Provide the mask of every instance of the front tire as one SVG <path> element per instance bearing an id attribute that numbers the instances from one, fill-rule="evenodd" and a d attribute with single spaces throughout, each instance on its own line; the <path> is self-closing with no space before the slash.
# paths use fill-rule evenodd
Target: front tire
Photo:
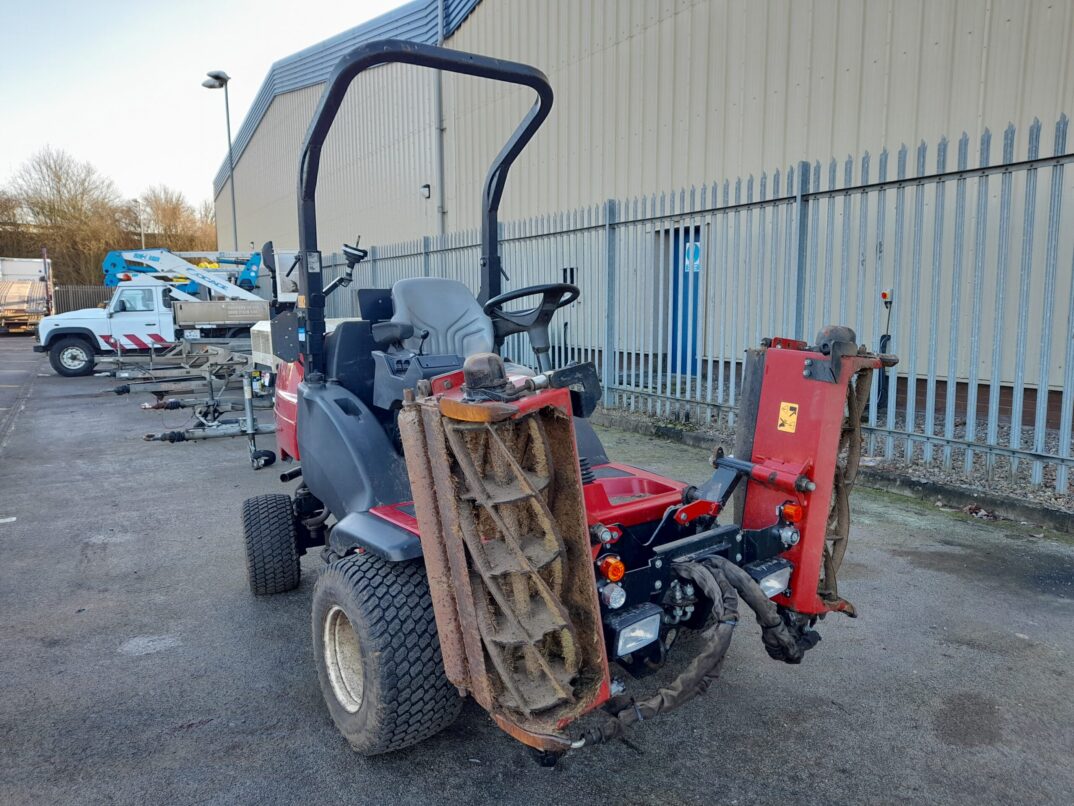
<path id="1" fill-rule="evenodd" d="M 76 336 L 68 336 L 58 339 L 49 349 L 49 362 L 56 373 L 65 377 L 72 377 L 85 376 L 91 374 L 95 366 L 94 348 L 84 339 Z"/>
<path id="2" fill-rule="evenodd" d="M 300 565 L 298 547 L 298 536 L 290 497 L 283 494 L 268 494 L 249 498 L 243 503 L 242 516 L 248 580 L 251 591 L 256 595 L 269 595 L 289 591 L 298 587 L 300 580 Z"/>
<path id="3" fill-rule="evenodd" d="M 409 747 L 441 731 L 458 717 L 463 700 L 446 676 L 424 566 L 419 562 L 393 563 L 365 552 L 338 559 L 325 568 L 314 588 L 312 603 L 312 638 L 320 686 L 333 721 L 352 747 L 362 755 L 373 755 Z"/>

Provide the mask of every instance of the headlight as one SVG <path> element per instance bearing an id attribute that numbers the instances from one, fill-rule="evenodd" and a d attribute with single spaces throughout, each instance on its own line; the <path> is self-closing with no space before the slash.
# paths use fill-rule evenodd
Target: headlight
<path id="1" fill-rule="evenodd" d="M 630 654 L 654 642 L 659 638 L 663 612 L 660 607 L 652 603 L 646 603 L 606 615 L 605 624 L 609 650 L 614 658 Z"/>
<path id="2" fill-rule="evenodd" d="M 618 637 L 616 653 L 620 657 L 631 653 L 655 641 L 659 636 L 662 614 L 655 613 L 636 622 L 621 630 Z"/>
<path id="3" fill-rule="evenodd" d="M 785 559 L 777 557 L 763 562 L 754 562 L 743 567 L 759 585 L 767 597 L 771 598 L 788 589 L 793 568 L 790 562 Z"/>

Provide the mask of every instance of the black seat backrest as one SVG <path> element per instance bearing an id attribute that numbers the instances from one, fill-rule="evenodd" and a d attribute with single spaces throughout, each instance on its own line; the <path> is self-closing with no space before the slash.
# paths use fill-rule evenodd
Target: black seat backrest
<path id="1" fill-rule="evenodd" d="M 340 322 L 333 332 L 327 335 L 325 340 L 326 362 L 326 376 L 328 381 L 335 381 L 356 395 L 368 405 L 372 405 L 373 387 L 375 368 L 371 353 L 376 347 L 372 335 L 370 322 L 362 320 Z"/>

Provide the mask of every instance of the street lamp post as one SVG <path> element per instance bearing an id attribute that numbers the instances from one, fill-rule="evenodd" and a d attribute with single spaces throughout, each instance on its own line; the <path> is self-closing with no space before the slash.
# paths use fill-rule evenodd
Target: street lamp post
<path id="1" fill-rule="evenodd" d="M 211 89 L 224 88 L 227 135 L 228 141 L 229 177 L 232 213 L 234 250 L 238 252 L 237 222 L 234 167 L 230 121 L 230 114 L 228 90 L 228 85 L 230 78 L 225 71 L 212 71 L 207 74 L 208 78 L 202 82 L 202 86 Z"/>

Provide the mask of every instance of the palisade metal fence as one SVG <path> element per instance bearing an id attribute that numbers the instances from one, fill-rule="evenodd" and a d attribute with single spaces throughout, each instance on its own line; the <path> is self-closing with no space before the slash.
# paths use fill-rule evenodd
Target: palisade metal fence
<path id="1" fill-rule="evenodd" d="M 733 427 L 745 349 L 772 335 L 810 340 L 822 324 L 848 324 L 874 350 L 884 341 L 902 360 L 882 378 L 875 374 L 866 428 L 868 452 L 888 460 L 935 463 L 980 479 L 1002 471 L 1067 493 L 1073 460 L 1071 438 L 1074 403 L 1074 182 L 1065 115 L 1056 123 L 1050 156 L 1041 156 L 1041 124 L 1036 120 L 1026 134 L 1025 159 L 1015 159 L 1016 128 L 1007 127 L 997 150 L 986 130 L 971 154 L 969 137 L 853 159 L 798 164 L 783 171 L 502 224 L 505 289 L 553 281 L 577 282 L 583 296 L 553 319 L 554 362 L 593 360 L 603 376 L 605 406 L 722 428 Z M 361 285 L 386 288 L 403 277 L 448 276 L 478 289 L 479 233 L 475 230 L 373 248 Z M 329 316 L 356 316 L 356 295 L 343 291 L 329 301 Z M 533 360 L 523 336 L 515 336 L 505 346 L 515 360 Z M 894 295 L 890 312 L 880 298 L 886 288 Z M 339 255 L 325 260 L 340 267 Z"/>
<path id="2" fill-rule="evenodd" d="M 57 314 L 87 308 L 92 308 L 108 302 L 112 296 L 114 289 L 101 285 L 56 285 L 53 290 L 53 312 Z"/>

